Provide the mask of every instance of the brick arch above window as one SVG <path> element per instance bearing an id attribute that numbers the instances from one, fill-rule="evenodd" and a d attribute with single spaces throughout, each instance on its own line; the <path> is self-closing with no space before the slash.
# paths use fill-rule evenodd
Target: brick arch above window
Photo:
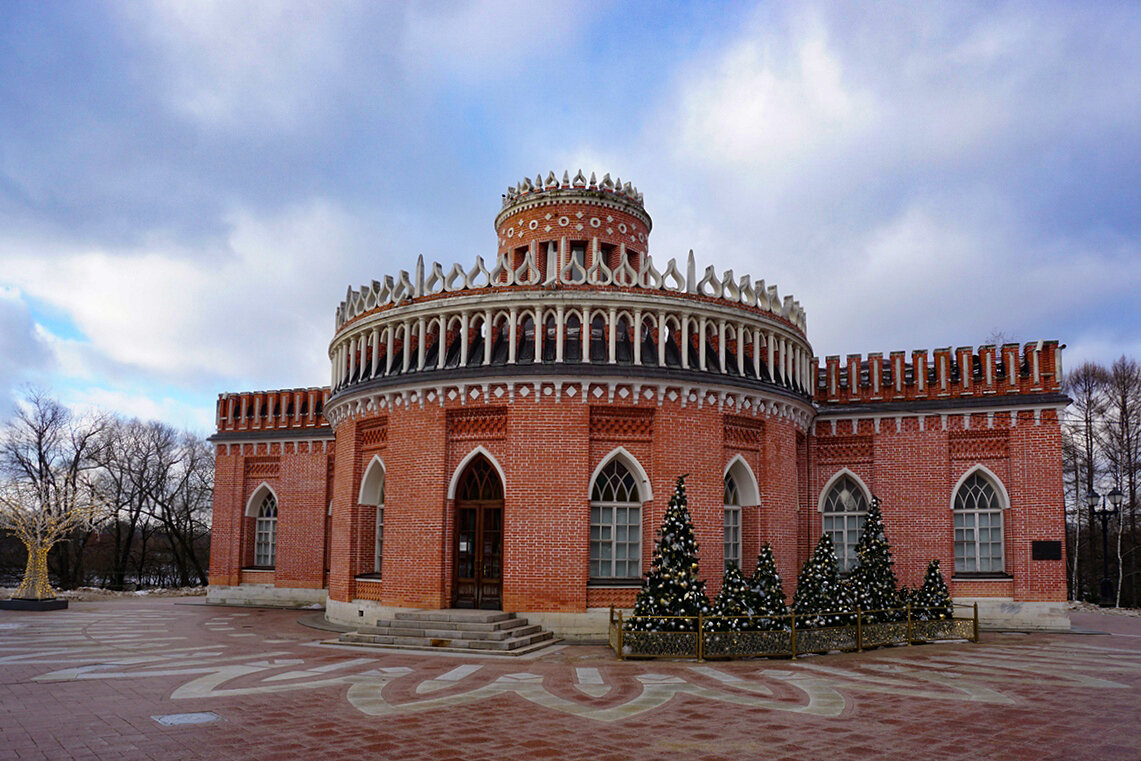
<path id="1" fill-rule="evenodd" d="M 820 491 L 818 498 L 818 512 L 824 513 L 827 499 L 834 485 L 845 476 L 855 482 L 855 484 L 863 493 L 865 504 L 870 504 L 872 494 L 870 489 L 859 475 L 847 468 L 840 468 L 828 481 Z"/>
<path id="2" fill-rule="evenodd" d="M 386 479 L 386 469 L 382 459 L 378 455 L 374 455 L 370 461 L 361 482 L 358 498 L 358 504 L 367 505 L 383 505 Z"/>
<path id="3" fill-rule="evenodd" d="M 496 471 L 505 492 L 507 481 L 504 470 L 496 458 L 484 446 L 477 446 L 462 459 L 454 471 L 450 480 L 447 493 L 447 499 L 455 499 L 460 480 L 469 463 L 477 457 L 481 455 L 487 459 Z"/>
<path id="4" fill-rule="evenodd" d="M 268 483 L 263 481 L 252 493 L 247 503 L 244 513 L 245 517 L 257 517 L 262 504 L 266 496 L 272 496 L 276 504 L 280 504 L 280 500 L 273 489 Z"/>
<path id="5" fill-rule="evenodd" d="M 748 463 L 741 455 L 737 454 L 729 461 L 724 470 L 724 478 L 732 478 L 736 487 L 739 498 L 737 504 L 747 506 L 759 505 L 759 486 L 754 473 Z"/>
<path id="6" fill-rule="evenodd" d="M 634 476 L 637 482 L 640 501 L 644 502 L 653 500 L 652 490 L 648 476 L 641 464 L 630 452 L 620 445 L 602 457 L 591 475 L 587 485 L 587 498 L 591 500 L 591 493 L 600 473 L 613 460 L 618 459 Z"/>
<path id="7" fill-rule="evenodd" d="M 1001 502 L 1002 510 L 1010 507 L 1011 503 L 1009 494 L 1002 480 L 992 470 L 981 464 L 975 464 L 970 467 L 959 477 L 950 493 L 949 507 L 953 511 L 956 507 L 956 500 L 959 492 L 964 483 L 974 474 L 980 474 L 989 481 L 996 491 Z"/>

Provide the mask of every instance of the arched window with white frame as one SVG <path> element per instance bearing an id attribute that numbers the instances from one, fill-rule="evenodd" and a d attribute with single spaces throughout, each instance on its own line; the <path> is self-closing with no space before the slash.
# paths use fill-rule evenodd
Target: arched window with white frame
<path id="1" fill-rule="evenodd" d="M 386 472 L 384 464 L 379 456 L 374 456 L 370 462 L 362 479 L 358 503 L 375 507 L 374 564 L 373 575 L 379 578 L 382 573 L 383 543 L 384 535 L 384 513 Z"/>
<path id="2" fill-rule="evenodd" d="M 965 476 L 958 485 L 953 497 L 955 573 L 1002 573 L 1004 569 L 1003 509 L 1007 505 L 998 485 L 980 468 L 976 468 Z"/>
<path id="3" fill-rule="evenodd" d="M 843 472 L 834 478 L 826 490 L 821 504 L 823 532 L 831 537 L 835 548 L 839 571 L 847 574 L 855 567 L 857 560 L 856 549 L 866 517 L 869 501 L 867 493 L 860 482 L 849 472 Z"/>
<path id="4" fill-rule="evenodd" d="M 275 563 L 277 510 L 277 502 L 275 496 L 269 492 L 262 500 L 257 511 L 255 523 L 254 564 L 260 567 L 273 567 Z"/>
<path id="5" fill-rule="evenodd" d="M 723 533 L 723 551 L 724 563 L 727 568 L 731 561 L 740 567 L 743 552 L 742 547 L 742 506 L 757 506 L 760 502 L 758 485 L 752 470 L 745 459 L 739 454 L 733 457 L 725 469 L 723 478 L 724 508 Z"/>
<path id="6" fill-rule="evenodd" d="M 741 501 L 739 488 L 734 474 L 731 470 L 724 475 L 724 536 L 723 547 L 724 564 L 727 569 L 731 563 L 740 567 L 741 555 Z"/>
<path id="7" fill-rule="evenodd" d="M 614 457 L 602 467 L 595 477 L 592 485 L 590 507 L 590 576 L 592 580 L 632 580 L 641 577 L 641 520 L 642 498 L 638 477 L 620 458 Z"/>

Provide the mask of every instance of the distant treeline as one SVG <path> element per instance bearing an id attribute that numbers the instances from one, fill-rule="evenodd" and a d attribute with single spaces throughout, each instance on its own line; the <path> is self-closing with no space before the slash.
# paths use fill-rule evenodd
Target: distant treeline
<path id="1" fill-rule="evenodd" d="M 1070 583 L 1071 598 L 1128 607 L 1141 605 L 1141 565 L 1138 518 L 1141 510 L 1141 367 L 1137 361 L 1123 356 L 1108 367 L 1094 363 L 1082 364 L 1067 375 L 1064 386 L 1072 401 L 1067 410 L 1063 432 Z M 1090 516 L 1090 491 L 1097 495 L 1097 508 L 1112 506 L 1107 497 L 1115 488 L 1122 494 L 1117 514 L 1108 522 L 1105 540 L 1108 552 L 1103 553 L 1102 519 Z M 1107 561 L 1113 592 L 1110 600 L 1101 600 L 1099 589 Z"/>
<path id="2" fill-rule="evenodd" d="M 48 556 L 53 584 L 64 589 L 90 585 L 117 588 L 207 585 L 210 517 L 214 470 L 213 449 L 202 437 L 161 423 L 130 420 L 104 414 L 77 415 L 42 392 L 32 391 L 19 404 L 15 413 L 0 432 L 0 476 L 6 484 L 17 480 L 38 487 L 77 473 L 99 507 L 98 516 L 91 527 L 73 530 L 68 540 L 54 547 Z M 11 587 L 19 582 L 26 562 L 26 549 L 13 535 L 0 536 L 0 582 Z"/>

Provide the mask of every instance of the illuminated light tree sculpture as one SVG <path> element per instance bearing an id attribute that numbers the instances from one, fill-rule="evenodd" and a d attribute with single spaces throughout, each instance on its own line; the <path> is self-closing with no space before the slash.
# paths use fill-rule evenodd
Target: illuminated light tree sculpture
<path id="1" fill-rule="evenodd" d="M 100 447 L 106 424 L 102 419 L 77 420 L 66 407 L 38 392 L 32 392 L 0 434 L 0 528 L 14 534 L 27 548 L 26 572 L 13 597 L 13 601 L 48 601 L 54 598 L 48 572 L 48 555 L 52 547 L 71 538 L 75 531 L 92 525 L 107 512 L 91 481 L 90 475 L 94 467 L 92 456 Z"/>

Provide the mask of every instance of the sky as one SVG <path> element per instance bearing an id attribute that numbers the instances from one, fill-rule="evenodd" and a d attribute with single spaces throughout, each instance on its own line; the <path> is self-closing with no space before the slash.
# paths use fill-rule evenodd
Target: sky
<path id="1" fill-rule="evenodd" d="M 0 13 L 0 417 L 34 384 L 77 408 L 97 407 L 209 433 L 218 393 L 326 384 L 335 308 L 347 289 L 414 266 L 418 254 L 447 266 L 495 256 L 494 218 L 507 185 L 552 170 L 609 172 L 639 186 L 654 222 L 650 251 L 660 264 L 693 250 L 698 262 L 765 280 L 801 301 L 816 356 L 1045 339 L 1066 343 L 1066 367 L 1141 352 L 1141 3 L 576 2 L 513 0 L 494 2 L 99 2 L 14 0 Z"/>

